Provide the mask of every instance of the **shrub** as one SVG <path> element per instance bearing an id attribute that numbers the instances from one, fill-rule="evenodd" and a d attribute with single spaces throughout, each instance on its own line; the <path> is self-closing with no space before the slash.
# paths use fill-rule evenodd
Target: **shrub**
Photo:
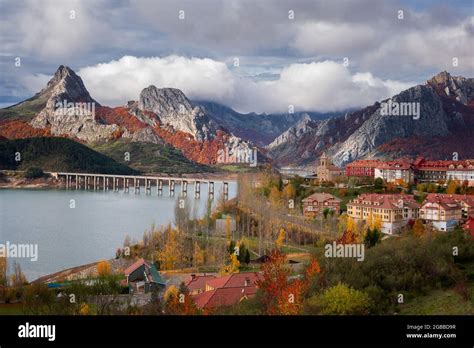
<path id="1" fill-rule="evenodd" d="M 30 179 L 40 178 L 44 176 L 44 173 L 42 169 L 37 167 L 30 167 L 26 170 L 25 174 L 25 178 Z"/>

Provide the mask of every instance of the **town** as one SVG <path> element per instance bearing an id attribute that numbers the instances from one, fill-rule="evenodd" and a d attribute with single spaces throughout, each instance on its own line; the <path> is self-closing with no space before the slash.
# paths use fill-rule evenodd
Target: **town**
<path id="1" fill-rule="evenodd" d="M 125 239 L 123 246 L 118 246 L 115 258 L 58 272 L 28 283 L 19 266 L 14 264 L 15 273 L 10 277 L 6 277 L 7 259 L 1 258 L 0 310 L 7 308 L 14 313 L 87 315 L 100 314 L 153 314 L 157 315 L 240 314 L 378 314 L 389 313 L 414 314 L 426 311 L 417 300 L 443 289 L 448 293 L 455 309 L 472 314 L 474 309 L 469 303 L 473 289 L 474 223 L 474 160 L 442 161 L 401 159 L 388 161 L 374 159 L 353 161 L 343 169 L 333 165 L 330 157 L 323 153 L 318 160 L 320 164 L 302 176 L 286 171 L 284 175 L 270 165 L 261 166 L 259 171 L 239 176 L 237 197 L 228 200 L 228 194 L 216 195 L 217 205 L 212 208 L 210 195 L 206 214 L 201 218 L 193 217 L 187 200 L 179 200 L 175 210 L 175 225 L 153 226 L 144 233 L 142 240 Z M 384 277 L 377 280 L 372 275 L 380 273 L 379 264 L 382 258 L 386 261 Z M 67 177 L 55 176 L 66 187 L 73 187 Z M 448 313 L 445 309 L 435 308 L 433 313 Z M 340 301 L 344 304 L 337 308 L 332 301 Z M 420 275 L 418 269 L 427 270 Z"/>

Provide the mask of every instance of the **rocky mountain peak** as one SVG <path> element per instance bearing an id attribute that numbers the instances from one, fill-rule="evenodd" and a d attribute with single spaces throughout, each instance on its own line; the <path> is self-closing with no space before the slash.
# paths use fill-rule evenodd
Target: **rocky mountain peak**
<path id="1" fill-rule="evenodd" d="M 447 71 L 443 71 L 433 77 L 427 81 L 427 84 L 435 89 L 440 95 L 455 98 L 459 102 L 465 105 L 474 99 L 474 78 L 457 77 L 453 76 L 449 73 Z"/>
<path id="2" fill-rule="evenodd" d="M 189 100 L 181 90 L 173 88 L 161 88 L 151 85 L 141 91 L 138 104 L 138 108 L 142 111 L 147 111 L 155 113 L 159 118 L 161 123 L 165 125 L 170 125 L 176 130 L 190 133 L 196 140 L 208 140 L 214 138 L 217 128 L 213 121 L 209 117 L 205 109 L 199 106 L 193 106 Z"/>

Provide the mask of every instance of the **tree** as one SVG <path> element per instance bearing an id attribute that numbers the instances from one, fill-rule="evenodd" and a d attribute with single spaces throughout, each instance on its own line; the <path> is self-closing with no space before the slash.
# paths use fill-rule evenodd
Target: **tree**
<path id="1" fill-rule="evenodd" d="M 421 219 L 416 219 L 414 224 L 413 227 L 413 231 L 415 235 L 419 237 L 423 236 L 425 232 L 425 228 Z"/>
<path id="2" fill-rule="evenodd" d="M 232 232 L 231 219 L 230 215 L 227 215 L 226 217 L 225 226 L 227 239 L 229 239 L 229 241 L 232 237 Z"/>
<path id="3" fill-rule="evenodd" d="M 327 217 L 330 211 L 328 208 L 325 208 L 323 211 L 324 218 L 327 219 Z"/>
<path id="4" fill-rule="evenodd" d="M 372 247 L 381 242 L 382 234 L 379 229 L 375 228 L 368 228 L 366 232 L 364 238 L 364 243 L 367 248 L 368 248 Z"/>
<path id="5" fill-rule="evenodd" d="M 171 228 L 169 225 L 164 232 L 164 241 L 163 246 L 160 252 L 158 252 L 157 258 L 160 265 L 160 269 L 167 270 L 174 269 L 181 265 L 183 258 L 183 249 L 184 239 L 181 232 L 179 230 Z"/>
<path id="6" fill-rule="evenodd" d="M 384 182 L 382 178 L 376 178 L 374 181 L 374 188 L 377 189 L 382 189 L 384 185 Z"/>
<path id="7" fill-rule="evenodd" d="M 275 242 L 276 249 L 280 250 L 284 242 L 285 242 L 286 234 L 285 230 L 282 228 L 281 230 L 280 228 L 279 234 L 276 241 Z"/>
<path id="8" fill-rule="evenodd" d="M 302 311 L 303 300 L 316 274 L 320 273 L 320 267 L 316 260 L 312 259 L 309 265 L 306 269 L 302 279 L 289 280 L 291 271 L 286 265 L 286 255 L 277 250 L 273 250 L 269 256 L 269 260 L 262 265 L 262 279 L 257 282 L 258 286 L 262 293 L 261 300 L 264 310 L 268 314 L 276 314 L 291 315 L 298 314 Z"/>
<path id="9" fill-rule="evenodd" d="M 226 264 L 224 264 L 220 270 L 220 274 L 223 275 L 231 274 L 240 272 L 239 271 L 240 265 L 240 260 L 239 262 L 238 257 L 235 253 L 231 253 L 233 254 L 230 254 L 229 259 Z"/>
<path id="10" fill-rule="evenodd" d="M 105 276 L 109 274 L 110 274 L 110 265 L 108 261 L 104 260 L 101 260 L 97 265 L 97 272 L 99 276 Z"/>
<path id="11" fill-rule="evenodd" d="M 283 197 L 287 200 L 294 199 L 296 194 L 296 190 L 292 183 L 288 183 L 284 188 L 282 193 Z"/>
<path id="12" fill-rule="evenodd" d="M 356 315 L 367 314 L 370 303 L 369 296 L 365 293 L 351 288 L 345 284 L 339 282 L 339 284 L 328 289 L 324 292 L 320 299 L 321 313 L 325 315 Z"/>
<path id="13" fill-rule="evenodd" d="M 7 258 L 5 257 L 0 257 L 0 286 L 2 286 L 6 287 L 8 284 L 8 279 L 7 275 L 8 265 Z"/>
<path id="14" fill-rule="evenodd" d="M 457 190 L 458 186 L 457 182 L 455 181 L 449 181 L 446 191 L 447 194 L 455 194 Z"/>
<path id="15" fill-rule="evenodd" d="M 11 276 L 11 285 L 14 287 L 20 287 L 28 283 L 26 276 L 22 273 L 21 267 L 19 263 L 15 261 L 13 264 L 13 273 Z"/>
<path id="16" fill-rule="evenodd" d="M 25 178 L 29 179 L 33 179 L 40 178 L 44 176 L 44 173 L 42 169 L 37 167 L 30 167 L 26 170 L 25 174 Z"/>
<path id="17" fill-rule="evenodd" d="M 269 198 L 271 205 L 275 208 L 279 207 L 281 198 L 281 196 L 280 192 L 276 186 L 273 186 L 270 191 Z"/>
<path id="18" fill-rule="evenodd" d="M 202 250 L 197 241 L 194 242 L 194 246 L 193 261 L 195 266 L 199 266 L 204 264 L 205 262 L 205 250 Z"/>

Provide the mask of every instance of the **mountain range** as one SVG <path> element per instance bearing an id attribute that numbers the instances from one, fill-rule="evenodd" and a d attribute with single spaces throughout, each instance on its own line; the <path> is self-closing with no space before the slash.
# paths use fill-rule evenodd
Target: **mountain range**
<path id="1" fill-rule="evenodd" d="M 89 94 L 81 78 L 71 69 L 61 65 L 52 78 L 42 90 L 32 97 L 15 105 L 0 110 L 0 141 L 34 137 L 65 137 L 88 146 L 121 162 L 123 151 L 133 148 L 135 155 L 147 151 L 147 156 L 141 158 L 140 165 L 133 161 L 125 164 L 142 171 L 159 170 L 161 166 L 156 165 L 155 160 L 163 162 L 163 157 L 172 155 L 173 170 L 178 170 L 179 163 L 188 166 L 195 162 L 194 170 L 207 170 L 205 166 L 217 164 L 219 151 L 225 150 L 231 153 L 259 148 L 259 160 L 270 160 L 279 165 L 313 165 L 323 151 L 327 151 L 336 165 L 343 165 L 354 160 L 362 158 L 424 155 L 429 158 L 451 158 L 453 152 L 457 152 L 460 158 L 473 157 L 474 121 L 474 78 L 452 77 L 447 71 L 438 74 L 422 85 L 414 86 L 392 97 L 361 109 L 337 113 L 302 112 L 275 114 L 242 114 L 228 107 L 209 101 L 190 101 L 181 90 L 173 88 L 159 88 L 152 85 L 143 89 L 137 98 L 117 107 L 109 107 L 100 104 Z M 394 104 L 414 103 L 419 105 L 421 115 L 418 119 L 405 115 L 386 115 L 382 108 L 388 103 Z"/>

